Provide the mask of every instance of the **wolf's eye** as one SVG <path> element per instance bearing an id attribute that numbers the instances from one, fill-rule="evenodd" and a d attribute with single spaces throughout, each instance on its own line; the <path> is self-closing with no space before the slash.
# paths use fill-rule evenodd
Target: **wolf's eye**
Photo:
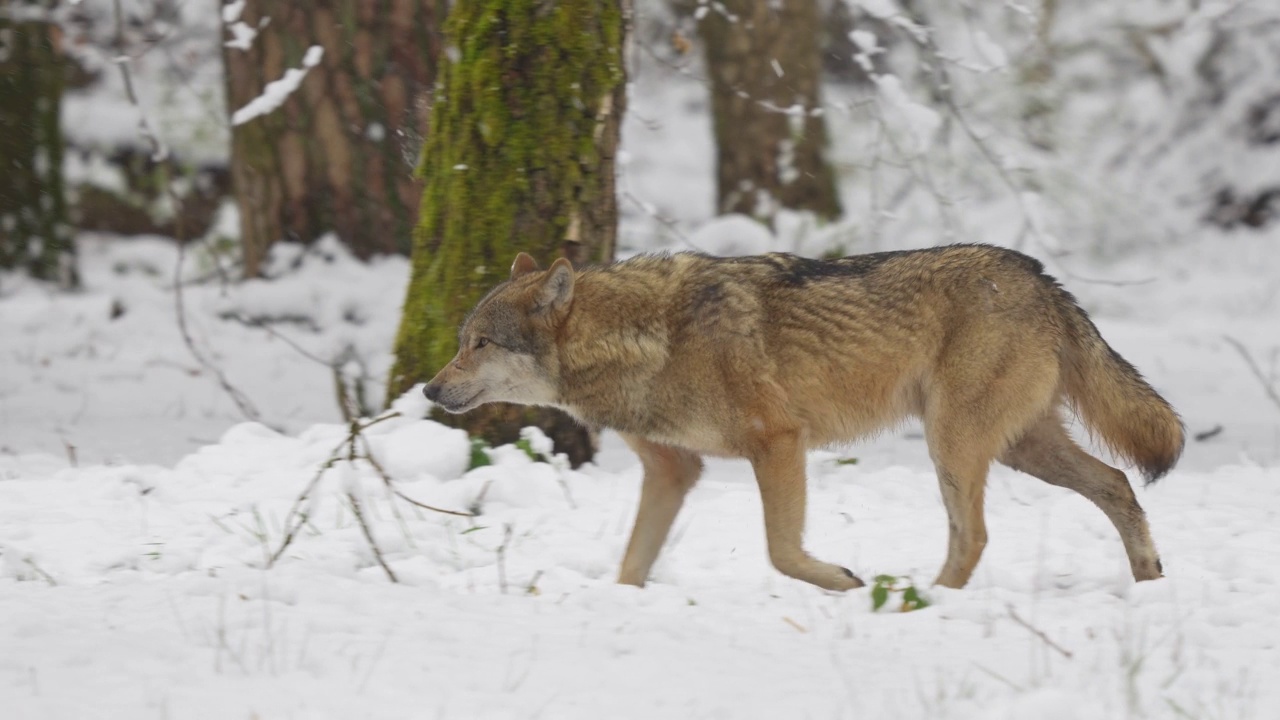
<path id="1" fill-rule="evenodd" d="M 475 347 L 477 349 L 483 348 L 489 344 L 490 340 L 486 337 L 482 337 L 477 340 Z"/>

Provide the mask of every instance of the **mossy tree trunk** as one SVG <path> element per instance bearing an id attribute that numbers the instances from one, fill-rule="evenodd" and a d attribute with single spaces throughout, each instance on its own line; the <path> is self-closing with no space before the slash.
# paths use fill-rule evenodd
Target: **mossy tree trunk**
<path id="1" fill-rule="evenodd" d="M 825 157 L 827 142 L 825 122 L 820 112 L 821 46 L 822 29 L 816 0 L 720 0 L 698 22 L 711 82 L 712 111 L 717 152 L 717 200 L 720 213 L 738 212 L 770 222 L 779 209 L 807 210 L 830 220 L 841 213 L 833 173 Z"/>
<path id="2" fill-rule="evenodd" d="M 457 351 L 456 330 L 467 312 L 489 289 L 506 278 L 517 251 L 527 251 L 544 265 L 562 255 L 577 264 L 611 261 L 616 233 L 615 156 L 625 98 L 623 54 L 624 0 L 475 0 L 455 5 L 446 28 L 449 61 L 441 63 L 442 84 L 434 106 L 420 168 L 426 183 L 413 254 L 413 268 L 389 386 L 389 399 L 432 377 Z M 442 418 L 494 443 L 513 442 L 522 425 L 539 424 L 576 465 L 594 454 L 588 433 L 560 411 L 489 405 L 455 418 Z"/>
<path id="3" fill-rule="evenodd" d="M 435 77 L 435 65 L 445 0 L 247 0 L 237 22 L 258 33 L 247 46 L 224 48 L 228 109 L 233 114 L 262 94 L 267 85 L 282 78 L 288 70 L 302 68 L 310 47 L 323 47 L 323 55 L 279 109 L 235 125 L 232 134 L 232 183 L 240 213 L 245 276 L 257 276 L 270 245 L 280 239 L 308 242 L 331 230 L 359 257 L 409 251 L 422 189 L 413 173 Z"/>
<path id="4" fill-rule="evenodd" d="M 70 287 L 78 284 L 71 230 L 67 222 L 62 173 L 63 139 L 60 130 L 60 106 L 64 80 L 64 66 L 60 46 L 61 32 L 52 17 L 55 1 L 0 0 L 0 268 L 25 268 L 31 275 Z"/>

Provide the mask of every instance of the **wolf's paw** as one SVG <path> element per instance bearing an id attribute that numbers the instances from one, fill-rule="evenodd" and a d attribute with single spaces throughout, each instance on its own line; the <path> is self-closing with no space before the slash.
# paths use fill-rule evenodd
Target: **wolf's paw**
<path id="1" fill-rule="evenodd" d="M 865 583 L 858 577 L 852 573 L 849 569 L 841 567 L 840 568 L 852 584 L 847 588 L 842 588 L 846 590 L 859 588 L 865 586 Z"/>
<path id="2" fill-rule="evenodd" d="M 823 573 L 823 577 L 813 580 L 813 584 L 828 590 L 842 592 L 864 587 L 865 583 L 848 569 L 837 565 L 830 565 L 832 572 Z"/>

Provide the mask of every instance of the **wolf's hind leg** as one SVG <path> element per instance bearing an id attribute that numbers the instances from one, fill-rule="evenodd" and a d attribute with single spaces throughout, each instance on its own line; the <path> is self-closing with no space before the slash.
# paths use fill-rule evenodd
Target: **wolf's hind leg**
<path id="1" fill-rule="evenodd" d="M 961 588 L 967 583 L 980 559 L 987 542 L 984 509 L 985 484 L 991 459 L 980 454 L 936 452 L 931 449 L 934 455 L 940 487 L 949 522 L 949 537 L 947 558 L 935 582 L 946 587 Z"/>
<path id="2" fill-rule="evenodd" d="M 624 434 L 623 438 L 641 459 L 644 473 L 641 496 L 631 537 L 621 566 L 618 583 L 643 587 L 669 533 L 671 527 L 688 491 L 696 482 L 702 472 L 702 463 L 697 455 L 689 451 L 656 443 L 634 436 Z"/>
<path id="3" fill-rule="evenodd" d="M 751 458 L 762 498 L 769 556 L 776 569 L 789 576 L 829 590 L 842 591 L 861 587 L 865 584 L 844 567 L 815 560 L 802 547 L 806 508 L 805 452 L 798 432 L 776 434 L 760 444 Z"/>
<path id="4" fill-rule="evenodd" d="M 1085 452 L 1072 440 L 1064 428 L 1059 415 L 1055 410 L 1033 425 L 1022 438 L 1000 456 L 1000 461 L 1012 468 L 1036 477 L 1050 484 L 1074 490 L 1090 500 L 1104 512 L 1119 532 L 1129 560 L 1134 578 L 1139 581 L 1160 578 L 1162 574 L 1162 568 L 1152 540 L 1146 518 L 1124 473 L 1104 463 Z"/>

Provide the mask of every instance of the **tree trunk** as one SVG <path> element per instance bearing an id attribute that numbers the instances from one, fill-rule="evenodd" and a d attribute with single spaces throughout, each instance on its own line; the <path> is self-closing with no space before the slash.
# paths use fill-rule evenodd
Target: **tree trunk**
<path id="1" fill-rule="evenodd" d="M 807 210 L 830 220 L 841 213 L 833 173 L 824 156 L 827 140 L 824 120 L 820 112 L 821 30 L 816 0 L 724 0 L 713 4 L 699 22 L 711 84 L 713 122 L 717 149 L 717 199 L 720 213 L 741 213 L 770 222 L 779 209 Z"/>
<path id="2" fill-rule="evenodd" d="M 0 268 L 24 268 L 34 277 L 56 281 L 64 287 L 78 285 L 71 230 L 67 223 L 62 173 L 63 143 L 59 122 L 64 70 L 60 47 L 61 33 L 51 15 L 56 2 L 49 0 L 41 2 L 0 0 Z"/>
<path id="3" fill-rule="evenodd" d="M 246 48 L 224 48 L 228 106 L 233 116 L 232 163 L 233 187 L 240 213 L 245 276 L 257 276 L 270 245 L 280 238 L 307 242 L 331 230 L 358 256 L 409 251 L 422 186 L 412 175 L 433 83 L 440 22 L 445 6 L 441 0 L 247 0 L 238 19 L 228 25 L 228 40 L 247 30 L 258 30 Z M 310 47 L 323 47 L 323 54 L 280 108 L 234 125 L 234 114 L 262 95 L 267 84 L 281 79 L 291 69 L 302 69 Z"/>
<path id="4" fill-rule="evenodd" d="M 623 0 L 478 0 L 456 4 L 447 24 L 450 61 L 442 64 L 441 94 L 435 103 L 420 167 L 426 183 L 413 254 L 413 269 L 396 349 L 396 364 L 389 381 L 389 400 L 433 376 L 457 351 L 456 330 L 468 311 L 492 287 L 506 278 L 517 251 L 527 251 L 545 265 L 562 254 L 578 265 L 612 260 L 617 216 L 614 182 L 615 156 L 625 98 L 623 54 Z M 594 454 L 588 433 L 564 414 L 551 410 L 492 405 L 446 420 L 496 444 L 515 441 L 520 426 L 537 423 L 577 465 Z"/>

